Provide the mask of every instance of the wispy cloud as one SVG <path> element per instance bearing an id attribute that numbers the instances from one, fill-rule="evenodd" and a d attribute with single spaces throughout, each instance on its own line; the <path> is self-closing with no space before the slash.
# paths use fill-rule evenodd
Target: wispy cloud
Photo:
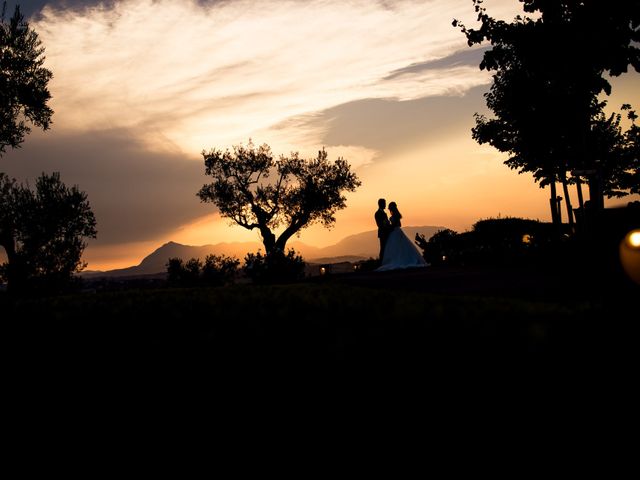
<path id="1" fill-rule="evenodd" d="M 466 47 L 462 34 L 451 26 L 451 18 L 473 19 L 469 0 L 449 0 L 378 2 L 369 0 L 243 1 L 204 3 L 191 0 L 121 0 L 108 7 L 96 6 L 79 10 L 44 9 L 35 26 L 46 46 L 47 63 L 55 75 L 51 84 L 58 128 L 80 130 L 125 128 L 134 130 L 149 144 L 157 146 L 165 141 L 191 152 L 246 140 L 248 135 L 266 131 L 292 117 L 309 114 L 355 100 L 371 98 L 413 99 L 432 95 L 459 94 L 488 80 L 473 64 L 443 63 L 437 68 L 414 68 L 449 56 Z M 496 13 L 505 10 L 506 1 L 500 1 Z M 397 75 L 406 69 L 412 75 Z"/>
<path id="2" fill-rule="evenodd" d="M 453 206 L 453 201 L 438 202 L 433 195 L 423 202 L 425 182 L 433 182 L 435 163 L 453 164 L 455 151 L 432 155 L 420 143 L 445 141 L 452 130 L 468 140 L 472 112 L 482 107 L 480 91 L 489 78 L 477 69 L 478 51 L 470 51 L 461 32 L 450 25 L 453 17 L 473 25 L 475 14 L 470 0 L 108 0 L 37 0 L 37 5 L 49 5 L 30 20 L 46 47 L 46 64 L 55 74 L 50 86 L 55 113 L 52 131 L 33 133 L 23 147 L 3 157 L 3 170 L 23 181 L 45 171 L 60 170 L 64 181 L 86 190 L 98 219 L 99 238 L 86 251 L 94 269 L 148 253 L 159 241 L 194 238 L 192 233 L 203 230 L 196 220 L 216 210 L 199 202 L 195 193 L 207 179 L 203 174 L 201 149 L 229 147 L 250 137 L 257 143 L 269 143 L 277 154 L 296 150 L 311 156 L 324 145 L 332 159 L 343 155 L 358 171 L 364 185 L 349 197 L 349 209 L 340 212 L 334 234 L 318 226 L 305 241 L 333 243 L 342 236 L 370 228 L 372 200 L 384 193 L 395 196 L 413 222 L 433 222 L 433 218 L 418 215 L 441 202 Z M 511 19 L 521 6 L 512 0 L 484 0 L 492 15 Z M 232 237 L 225 222 L 207 232 L 212 244 Z M 470 216 L 468 203 L 461 208 Z M 447 191 L 456 199 L 456 188 Z"/>

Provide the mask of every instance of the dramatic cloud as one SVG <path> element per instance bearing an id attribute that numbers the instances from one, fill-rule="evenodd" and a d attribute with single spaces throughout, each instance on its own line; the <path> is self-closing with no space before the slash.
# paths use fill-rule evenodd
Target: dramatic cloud
<path id="1" fill-rule="evenodd" d="M 223 241 L 229 225 L 214 216 L 214 206 L 200 204 L 195 194 L 206 181 L 200 151 L 214 147 L 222 149 L 249 139 L 270 144 L 276 154 L 298 151 L 309 157 L 324 145 L 332 159 L 342 155 L 355 166 L 364 186 L 348 196 L 349 208 L 340 212 L 333 232 L 314 226 L 301 240 L 331 244 L 343 237 L 372 227 L 372 210 L 379 195 L 389 195 L 401 203 L 409 224 L 438 224 L 461 229 L 486 214 L 534 215 L 546 211 L 546 200 L 531 180 L 507 170 L 496 150 L 480 147 L 469 138 L 474 112 L 484 110 L 483 92 L 488 89 L 490 75 L 478 69 L 483 49 L 469 49 L 463 34 L 450 24 L 455 17 L 472 26 L 476 19 L 471 0 L 106 0 L 36 0 L 20 3 L 46 47 L 46 66 L 55 73 L 50 85 L 55 116 L 52 130 L 32 133 L 21 150 L 12 151 L 0 160 L 1 169 L 23 181 L 46 171 L 60 171 L 63 181 L 86 190 L 99 222 L 99 237 L 86 251 L 92 268 L 101 268 L 100 262 L 129 266 L 134 250 L 139 259 L 162 241 L 211 237 L 209 242 Z M 521 4 L 513 0 L 484 0 L 490 15 L 509 20 L 520 12 Z M 235 229 L 228 238 L 242 238 Z M 630 90 L 637 95 L 637 78 Z M 514 210 L 503 211 L 505 203 Z"/>
<path id="2" fill-rule="evenodd" d="M 450 97 L 435 96 L 400 102 L 387 99 L 370 99 L 360 100 L 333 107 L 310 117 L 302 117 L 298 119 L 298 127 L 303 130 L 318 131 L 323 129 L 322 144 L 337 145 L 352 143 L 364 146 L 372 152 L 385 152 L 385 158 L 392 156 L 394 152 L 403 151 L 419 143 L 442 141 L 444 137 L 470 131 L 474 112 L 484 112 L 486 108 L 481 94 L 487 90 L 486 86 L 471 88 L 465 95 Z"/>
<path id="3" fill-rule="evenodd" d="M 290 118 L 327 109 L 345 103 L 368 98 L 408 100 L 429 96 L 459 94 L 488 80 L 471 61 L 442 61 L 467 49 L 462 34 L 450 25 L 453 17 L 469 19 L 472 8 L 467 0 L 377 2 L 369 0 L 257 1 L 206 2 L 162 0 L 123 0 L 81 9 L 44 8 L 34 25 L 47 47 L 47 65 L 56 73 L 51 86 L 57 125 L 69 130 L 130 128 L 150 146 L 169 145 L 191 152 L 214 146 L 224 146 L 246 140 L 249 135 L 263 134 Z M 309 146 L 320 138 L 307 138 Z"/>
<path id="4" fill-rule="evenodd" d="M 199 201 L 195 194 L 205 181 L 202 164 L 182 155 L 145 150 L 127 131 L 110 130 L 87 133 L 54 134 L 35 132 L 22 148 L 14 151 L 1 160 L 3 171 L 20 180 L 27 179 L 33 184 L 33 180 L 42 172 L 60 171 L 63 182 L 70 185 L 76 184 L 87 193 L 98 222 L 98 240 L 92 244 L 98 245 L 147 240 L 166 233 L 213 210 L 212 206 L 205 207 Z"/>

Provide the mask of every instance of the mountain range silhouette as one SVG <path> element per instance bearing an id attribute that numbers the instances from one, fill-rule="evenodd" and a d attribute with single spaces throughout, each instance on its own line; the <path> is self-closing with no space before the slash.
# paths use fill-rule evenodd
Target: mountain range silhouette
<path id="1" fill-rule="evenodd" d="M 178 257 L 186 261 L 191 258 L 199 258 L 203 260 L 209 254 L 233 256 L 242 260 L 248 252 L 264 251 L 263 245 L 258 242 L 227 242 L 197 246 L 184 245 L 171 241 L 161 246 L 144 258 L 138 265 L 119 269 L 104 271 L 87 271 L 80 273 L 84 277 L 93 277 L 106 276 L 111 277 L 148 275 L 166 272 L 166 264 L 169 258 Z M 287 248 L 292 248 L 298 253 L 302 255 L 306 262 L 325 264 L 343 262 L 353 262 L 378 256 L 379 246 L 376 229 L 345 237 L 336 244 L 325 247 L 318 247 L 310 246 L 300 241 L 292 241 L 287 244 Z M 435 233 L 445 227 L 431 226 L 402 227 L 410 239 L 414 238 L 417 233 L 423 234 L 428 239 Z"/>

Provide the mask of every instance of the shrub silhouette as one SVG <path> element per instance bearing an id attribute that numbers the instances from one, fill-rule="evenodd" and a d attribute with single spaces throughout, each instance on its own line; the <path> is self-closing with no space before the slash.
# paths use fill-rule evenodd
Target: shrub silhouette
<path id="1" fill-rule="evenodd" d="M 540 222 L 536 220 L 517 218 L 497 218 L 480 220 L 474 224 L 471 231 L 459 233 L 449 229 L 440 230 L 427 241 L 423 235 L 416 235 L 416 244 L 422 249 L 425 260 L 432 265 L 500 264 L 505 265 L 526 262 L 533 262 L 548 255 L 552 245 L 555 230 L 552 224 Z"/>
<path id="2" fill-rule="evenodd" d="M 175 257 L 169 259 L 166 265 L 169 284 L 175 286 L 221 286 L 226 284 L 233 283 L 238 273 L 238 268 L 240 261 L 234 257 L 220 256 L 211 254 L 206 257 L 204 263 L 198 258 L 191 258 L 185 262 L 180 258 Z"/>
<path id="3" fill-rule="evenodd" d="M 64 290 L 74 283 L 73 274 L 82 270 L 87 265 L 80 259 L 86 245 L 85 238 L 95 238 L 97 234 L 95 217 L 88 202 L 86 193 L 81 191 L 75 186 L 69 188 L 61 181 L 58 173 L 48 175 L 43 173 L 36 181 L 35 189 L 17 183 L 4 174 L 0 172 L 0 245 L 7 253 L 8 261 L 0 271 L 0 279 L 4 278 L 7 282 L 9 291 L 22 292 L 32 292 L 41 291 L 52 292 Z"/>
<path id="4" fill-rule="evenodd" d="M 264 255 L 259 251 L 256 253 L 249 253 L 245 258 L 244 272 L 255 283 L 262 284 L 269 283 L 285 283 L 294 282 L 300 280 L 304 277 L 305 267 L 305 263 L 302 257 L 296 253 L 294 249 L 289 249 L 286 255 L 280 251 L 275 251 L 268 255 Z"/>
<path id="5" fill-rule="evenodd" d="M 423 234 L 416 234 L 415 242 L 423 251 L 423 256 L 426 262 L 432 265 L 440 265 L 446 263 L 457 263 L 460 250 L 460 241 L 458 232 L 448 229 L 438 230 L 428 241 Z"/>

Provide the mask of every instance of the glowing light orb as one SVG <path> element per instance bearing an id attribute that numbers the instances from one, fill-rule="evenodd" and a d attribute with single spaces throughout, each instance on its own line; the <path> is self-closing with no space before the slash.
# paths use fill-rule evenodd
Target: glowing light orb
<path id="1" fill-rule="evenodd" d="M 621 263 L 624 270 L 631 279 L 640 285 L 640 230 L 636 229 L 629 232 L 621 242 L 619 250 Z"/>

